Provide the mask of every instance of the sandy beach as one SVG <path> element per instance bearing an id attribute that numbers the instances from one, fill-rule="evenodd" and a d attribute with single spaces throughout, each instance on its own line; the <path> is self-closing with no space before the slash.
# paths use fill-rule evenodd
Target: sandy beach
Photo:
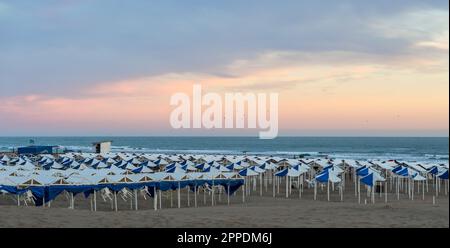
<path id="1" fill-rule="evenodd" d="M 384 204 L 384 197 L 377 196 L 375 204 L 368 203 L 364 204 L 364 196 L 362 200 L 362 204 L 358 204 L 354 194 L 354 188 L 348 182 L 343 203 L 341 203 L 337 192 L 332 192 L 330 203 L 326 199 L 326 191 L 319 192 L 318 200 L 314 201 L 312 189 L 306 189 L 302 199 L 293 192 L 289 199 L 285 199 L 282 188 L 276 198 L 272 197 L 270 188 L 261 197 L 256 191 L 242 203 L 241 191 L 231 198 L 231 203 L 228 207 L 225 194 L 221 196 L 221 202 L 217 201 L 215 206 L 211 207 L 210 197 L 206 194 L 206 206 L 201 192 L 198 197 L 198 208 L 193 208 L 193 197 L 191 192 L 190 199 L 190 207 L 187 207 L 187 193 L 183 191 L 181 199 L 181 209 L 177 208 L 176 192 L 173 193 L 173 204 L 170 208 L 170 193 L 165 194 L 162 208 L 154 212 L 151 198 L 144 199 L 139 196 L 138 211 L 130 210 L 130 203 L 119 200 L 119 212 L 114 212 L 111 208 L 110 203 L 98 200 L 98 212 L 90 212 L 90 201 L 79 194 L 75 202 L 75 209 L 68 209 L 68 200 L 62 195 L 53 201 L 50 208 L 16 206 L 11 198 L 4 196 L 0 196 L 0 227 L 100 227 L 104 228 L 123 227 L 211 227 L 300 227 L 309 228 L 332 227 L 413 227 L 421 228 L 434 227 L 449 228 L 449 197 L 442 194 L 437 198 L 436 205 L 432 204 L 432 191 L 423 200 L 419 196 L 413 201 L 408 199 L 408 195 L 401 195 L 401 200 L 397 200 L 395 195 L 390 194 L 388 203 Z"/>

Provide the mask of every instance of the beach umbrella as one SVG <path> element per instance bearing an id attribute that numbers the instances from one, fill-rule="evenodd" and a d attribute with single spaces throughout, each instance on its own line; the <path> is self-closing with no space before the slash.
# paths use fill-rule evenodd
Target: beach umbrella
<path id="1" fill-rule="evenodd" d="M 441 172 L 436 176 L 440 179 L 445 180 L 444 183 L 445 183 L 444 185 L 445 191 L 445 195 L 447 195 L 448 191 L 448 171 L 449 173 L 448 169 L 445 169 L 445 170 Z"/>
<path id="2" fill-rule="evenodd" d="M 449 174 L 448 176 L 449 172 L 448 169 L 439 174 L 437 176 L 442 179 L 448 180 L 449 176 L 448 178 Z"/>
<path id="3" fill-rule="evenodd" d="M 186 169 L 185 171 L 183 168 L 176 166 L 174 166 L 170 168 L 165 170 L 166 173 L 182 173 L 182 174 L 186 173 Z"/>
<path id="4" fill-rule="evenodd" d="M 130 171 L 133 173 L 141 173 L 142 169 L 143 171 L 144 166 L 139 166 L 141 167 L 137 167 L 137 168 Z M 146 167 L 144 168 L 149 168 L 147 167 Z"/>
<path id="5" fill-rule="evenodd" d="M 438 171 L 438 167 L 436 166 L 432 166 L 432 167 L 428 169 L 428 173 L 435 175 L 437 175 L 439 170 Z"/>
<path id="6" fill-rule="evenodd" d="M 319 182 L 323 183 L 327 183 L 327 197 L 328 201 L 330 200 L 329 187 L 330 183 L 337 183 L 341 182 L 341 179 L 333 172 L 329 170 L 326 170 L 316 175 L 315 180 L 315 182 Z M 317 189 L 316 190 L 317 184 L 317 183 L 315 185 L 315 194 L 314 198 L 316 199 Z"/>
<path id="7" fill-rule="evenodd" d="M 133 164 L 133 165 L 137 165 L 141 163 L 141 161 L 140 161 L 135 157 L 134 157 L 130 159 L 126 162 Z"/>
<path id="8" fill-rule="evenodd" d="M 424 181 L 428 180 L 427 179 L 418 173 L 417 173 L 412 176 L 413 182 L 416 181 L 417 181 L 417 182 L 422 184 L 422 200 L 424 200 L 424 194 L 425 190 L 424 185 L 425 185 Z M 414 195 L 414 191 L 413 189 L 413 193 Z"/>
<path id="9" fill-rule="evenodd" d="M 249 168 L 246 168 L 238 172 L 239 175 L 244 177 L 247 178 L 251 179 L 252 176 L 257 176 L 258 174 L 258 173 Z M 250 194 L 250 183 L 249 185 L 250 180 L 244 180 L 245 183 L 244 183 L 247 194 Z"/>
<path id="10" fill-rule="evenodd" d="M 205 170 L 205 169 L 210 167 L 210 165 L 206 163 L 203 163 L 195 165 L 195 168 L 201 170 Z"/>
<path id="11" fill-rule="evenodd" d="M 373 172 L 372 172 L 367 175 L 361 178 L 360 181 L 364 184 L 370 187 L 372 195 L 372 202 L 375 203 L 374 190 L 374 186 L 375 186 L 377 182 L 382 182 L 386 180 L 377 173 Z"/>
<path id="12" fill-rule="evenodd" d="M 231 164 L 226 166 L 226 168 L 230 169 L 231 170 L 241 170 L 245 168 L 239 164 L 235 163 L 233 163 Z"/>
<path id="13" fill-rule="evenodd" d="M 142 162 L 139 166 L 144 166 L 150 168 L 155 168 L 159 166 L 157 165 L 151 161 L 144 161 L 146 162 Z"/>
<path id="14" fill-rule="evenodd" d="M 221 165 L 217 167 L 218 170 L 222 172 L 230 172 L 233 170 L 231 170 L 225 166 Z"/>
<path id="15" fill-rule="evenodd" d="M 169 163 L 167 161 L 161 158 L 162 159 L 159 159 L 152 162 L 156 164 L 159 166 L 167 165 Z"/>
<path id="16" fill-rule="evenodd" d="M 254 176 L 258 175 L 258 173 L 249 168 L 245 168 L 247 169 L 244 169 L 240 171 L 239 172 L 238 174 L 245 177 L 250 176 Z"/>

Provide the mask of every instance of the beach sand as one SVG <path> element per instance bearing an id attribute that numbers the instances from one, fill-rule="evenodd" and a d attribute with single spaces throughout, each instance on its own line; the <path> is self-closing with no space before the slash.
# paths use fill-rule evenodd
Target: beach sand
<path id="1" fill-rule="evenodd" d="M 384 204 L 384 195 L 380 199 L 377 193 L 375 204 L 371 204 L 368 197 L 365 205 L 366 194 L 362 195 L 362 204 L 358 204 L 351 182 L 345 192 L 344 202 L 341 202 L 337 191 L 331 193 L 331 202 L 326 201 L 326 187 L 323 192 L 319 189 L 318 200 L 313 201 L 313 189 L 306 189 L 300 200 L 296 189 L 292 189 L 292 194 L 289 199 L 285 198 L 282 188 L 276 198 L 272 198 L 272 190 L 270 186 L 263 196 L 259 196 L 259 191 L 252 192 L 252 196 L 246 197 L 246 202 L 242 204 L 242 191 L 238 190 L 235 196 L 231 196 L 231 203 L 228 207 L 226 196 L 223 195 L 220 203 L 216 194 L 217 205 L 211 207 L 211 197 L 206 194 L 206 206 L 203 201 L 203 192 L 198 195 L 198 208 L 193 208 L 193 193 L 190 194 L 191 207 L 187 207 L 187 197 L 186 190 L 182 191 L 181 209 L 177 208 L 176 192 L 173 192 L 173 204 L 170 208 L 170 194 L 166 193 L 162 208 L 154 212 L 151 198 L 144 199 L 139 196 L 138 211 L 130 210 L 130 201 L 126 202 L 119 198 L 119 212 L 112 211 L 110 202 L 103 202 L 98 195 L 97 206 L 97 212 L 90 211 L 90 201 L 81 195 L 76 196 L 75 209 L 68 209 L 69 202 L 64 195 L 60 195 L 57 200 L 53 201 L 50 208 L 17 206 L 9 196 L 0 196 L 0 227 L 153 227 L 287 227 L 400 227 L 449 227 L 449 199 L 443 193 L 436 199 L 436 205 L 432 204 L 432 190 L 428 193 L 425 200 L 421 200 L 421 193 L 413 202 L 403 193 L 400 200 L 396 200 L 396 195 L 389 194 L 389 202 Z"/>

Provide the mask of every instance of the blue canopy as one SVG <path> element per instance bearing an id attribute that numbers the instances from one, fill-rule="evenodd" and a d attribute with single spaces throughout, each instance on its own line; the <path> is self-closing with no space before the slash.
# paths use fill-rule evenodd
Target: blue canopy
<path id="1" fill-rule="evenodd" d="M 364 169 L 368 167 L 364 166 L 366 165 L 362 166 L 356 169 L 356 172 L 360 172 L 359 171 Z"/>
<path id="2" fill-rule="evenodd" d="M 317 175 L 316 175 L 315 179 L 318 181 L 323 183 L 328 182 L 329 178 L 329 171 L 327 170 L 323 172 Z"/>
<path id="3" fill-rule="evenodd" d="M 398 166 L 393 169 L 392 170 L 393 173 L 397 173 L 398 171 L 402 170 L 403 167 L 400 165 Z"/>
<path id="4" fill-rule="evenodd" d="M 445 172 L 438 176 L 439 178 L 448 180 L 449 177 L 448 176 L 449 171 L 447 169 Z"/>
<path id="5" fill-rule="evenodd" d="M 203 163 L 201 164 L 195 165 L 195 169 L 196 168 L 200 170 L 204 170 L 207 166 L 208 167 L 210 166 L 205 163 Z"/>
<path id="6" fill-rule="evenodd" d="M 288 173 L 288 168 L 286 168 L 284 169 L 279 171 L 274 174 L 276 176 L 283 177 L 287 175 Z"/>
<path id="7" fill-rule="evenodd" d="M 428 171 L 430 173 L 434 175 L 437 175 L 438 174 L 438 170 L 437 166 L 435 166 L 431 167 Z"/>
<path id="8" fill-rule="evenodd" d="M 407 167 L 403 167 L 402 169 L 396 171 L 395 174 L 402 176 L 406 176 L 410 175 L 408 173 L 408 169 Z"/>
<path id="9" fill-rule="evenodd" d="M 135 169 L 131 170 L 132 173 L 140 173 L 142 171 L 143 167 L 144 166 L 141 166 Z"/>
<path id="10" fill-rule="evenodd" d="M 367 175 L 360 179 L 361 182 L 371 187 L 373 187 L 373 182 L 374 180 L 373 173 L 371 173 Z"/>
<path id="11" fill-rule="evenodd" d="M 357 175 L 360 176 L 362 176 L 363 177 L 368 175 L 369 173 L 369 168 L 365 167 L 361 169 L 362 170 L 357 171 Z"/>
<path id="12" fill-rule="evenodd" d="M 239 172 L 239 175 L 244 176 L 253 176 L 258 175 L 257 173 L 248 168 L 244 169 Z"/>

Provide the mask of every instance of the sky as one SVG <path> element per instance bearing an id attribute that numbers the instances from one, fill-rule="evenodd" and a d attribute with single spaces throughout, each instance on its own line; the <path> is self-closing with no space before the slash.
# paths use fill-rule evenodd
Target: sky
<path id="1" fill-rule="evenodd" d="M 204 0 L 182 1 L 58 0 L 28 1 L 20 0 L 12 1 L 0 0 L 0 136 L 123 135 L 257 135 L 256 130 L 174 130 L 168 122 L 173 106 L 169 106 L 170 96 L 177 92 L 192 93 L 192 84 L 201 84 L 204 92 L 275 92 L 279 94 L 279 135 L 320 136 L 449 136 L 449 20 L 448 1 L 391 0 L 369 1 L 351 0 L 289 1 L 210 1 Z"/>

